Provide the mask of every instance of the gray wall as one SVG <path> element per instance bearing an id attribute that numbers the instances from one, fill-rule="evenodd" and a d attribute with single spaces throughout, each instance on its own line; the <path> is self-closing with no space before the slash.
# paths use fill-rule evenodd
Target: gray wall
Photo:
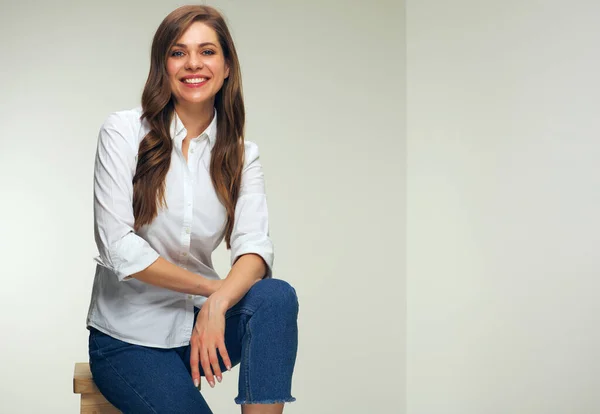
<path id="1" fill-rule="evenodd" d="M 531 1 L 421 0 L 407 2 L 408 236 L 407 400 L 409 414 L 579 414 L 600 412 L 598 392 L 600 303 L 598 299 L 600 266 L 600 190 L 600 112 L 599 3 L 595 1 Z"/>

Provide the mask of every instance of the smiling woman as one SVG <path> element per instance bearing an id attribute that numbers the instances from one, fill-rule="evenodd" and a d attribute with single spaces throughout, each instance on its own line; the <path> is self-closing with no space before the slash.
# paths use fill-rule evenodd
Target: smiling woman
<path id="1" fill-rule="evenodd" d="M 200 104 L 211 104 L 206 97 L 215 95 L 221 88 L 225 79 L 229 76 L 229 67 L 224 58 L 222 49 L 219 44 L 215 31 L 203 22 L 195 22 L 187 30 L 170 51 L 167 63 L 167 69 L 176 106 Z"/>
<path id="2" fill-rule="evenodd" d="M 240 363 L 237 402 L 245 413 L 282 413 L 284 403 L 296 400 L 290 393 L 298 343 L 298 300 L 293 286 L 272 277 L 273 245 L 269 235 L 268 213 L 263 174 L 257 145 L 244 139 L 245 112 L 242 94 L 240 67 L 234 43 L 222 16 L 215 9 L 205 6 L 184 6 L 168 14 L 157 30 L 152 45 L 150 70 L 140 107 L 110 114 L 99 132 L 94 174 L 94 209 L 95 237 L 99 253 L 88 317 L 90 368 L 96 384 L 108 401 L 125 413 L 208 413 L 212 412 L 197 387 L 202 375 L 212 387 L 223 380 L 223 372 Z M 223 280 L 212 266 L 211 254 L 223 240 L 231 251 L 231 270 Z"/>

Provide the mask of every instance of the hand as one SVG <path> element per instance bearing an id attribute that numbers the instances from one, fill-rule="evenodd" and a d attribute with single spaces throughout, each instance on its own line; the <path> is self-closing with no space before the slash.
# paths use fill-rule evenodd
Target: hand
<path id="1" fill-rule="evenodd" d="M 231 362 L 224 343 L 225 315 L 227 308 L 221 300 L 215 296 L 211 296 L 206 301 L 198 313 L 190 341 L 191 350 L 190 363 L 193 380 L 196 388 L 200 382 L 199 363 L 201 363 L 205 376 L 211 387 L 215 387 L 214 376 L 220 383 L 222 380 L 222 375 L 217 355 L 217 349 L 228 371 L 231 369 Z"/>

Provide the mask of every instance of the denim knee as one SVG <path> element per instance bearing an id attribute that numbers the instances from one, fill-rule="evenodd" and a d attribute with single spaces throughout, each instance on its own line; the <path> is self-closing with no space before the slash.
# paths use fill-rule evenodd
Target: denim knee
<path id="1" fill-rule="evenodd" d="M 280 279 L 267 278 L 257 282 L 253 287 L 256 291 L 256 293 L 262 297 L 263 302 L 263 306 L 267 306 L 271 308 L 276 308 L 278 312 L 287 312 L 298 313 L 298 299 L 296 291 L 289 283 Z"/>
<path id="2" fill-rule="evenodd" d="M 298 328 L 297 324 L 298 308 L 298 301 L 295 289 L 288 282 L 278 279 L 267 278 L 255 283 L 242 300 L 241 307 L 252 313 L 242 325 L 242 353 L 240 369 L 239 393 L 235 400 L 236 404 L 269 404 L 296 401 L 291 394 L 291 384 L 298 346 Z"/>

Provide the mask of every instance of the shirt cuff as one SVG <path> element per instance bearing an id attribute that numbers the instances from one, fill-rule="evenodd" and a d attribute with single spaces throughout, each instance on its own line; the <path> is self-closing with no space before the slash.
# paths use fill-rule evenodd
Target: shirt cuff
<path id="1" fill-rule="evenodd" d="M 111 270 L 115 273 L 119 281 L 127 281 L 129 276 L 145 269 L 157 260 L 160 256 L 146 241 L 134 233 L 130 232 L 111 247 L 108 252 L 109 257 L 96 256 L 94 259 L 98 264 Z"/>

